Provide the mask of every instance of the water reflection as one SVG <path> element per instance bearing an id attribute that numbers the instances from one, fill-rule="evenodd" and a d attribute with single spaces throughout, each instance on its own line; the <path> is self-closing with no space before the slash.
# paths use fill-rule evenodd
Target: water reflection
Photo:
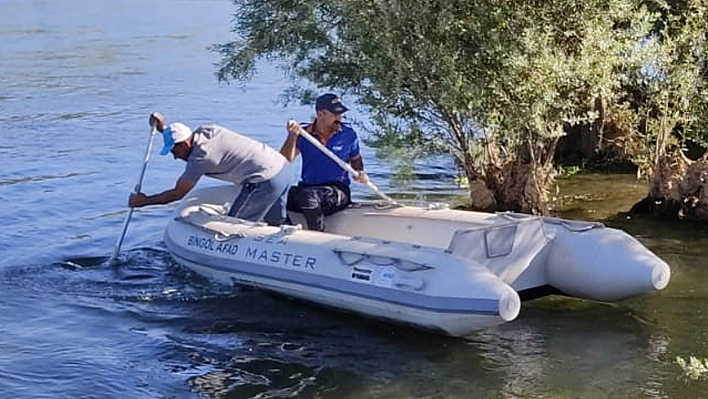
<path id="1" fill-rule="evenodd" d="M 475 339 L 475 344 L 483 350 L 487 360 L 505 383 L 502 397 L 509 398 L 522 397 L 533 391 L 538 396 L 586 398 L 637 397 L 647 393 L 644 384 L 652 381 L 653 372 L 662 367 L 668 344 L 668 337 L 656 331 L 656 327 L 632 316 L 631 312 L 622 307 L 570 299 L 550 298 L 527 304 L 518 320 L 494 330 L 480 333 Z"/>
<path id="2" fill-rule="evenodd" d="M 656 384 L 668 378 L 664 366 L 669 339 L 652 324 L 634 316 L 624 307 L 557 298 L 538 301 L 525 307 L 519 320 L 497 328 L 480 332 L 466 340 L 452 339 L 358 317 L 354 318 L 255 290 L 240 290 L 236 296 L 199 299 L 180 331 L 171 333 L 170 338 L 191 366 L 180 373 L 187 375 L 192 388 L 210 397 L 250 398 L 261 397 L 320 397 L 324 398 L 393 396 L 463 398 L 472 393 L 507 398 L 527 397 L 530 391 L 539 396 L 586 398 L 633 397 L 657 392 Z"/>
<path id="3" fill-rule="evenodd" d="M 572 309 L 558 309 L 558 304 L 534 306 L 526 310 L 522 321 L 477 334 L 468 341 L 439 337 L 401 327 L 354 322 L 346 326 L 350 331 L 329 330 L 333 334 L 312 334 L 312 330 L 319 330 L 319 309 L 309 311 L 309 327 L 292 332 L 283 324 L 281 332 L 257 333 L 239 328 L 220 328 L 218 339 L 214 333 L 191 335 L 191 340 L 179 342 L 190 349 L 188 357 L 192 363 L 190 385 L 197 391 L 213 398 L 308 397 L 334 398 L 349 397 L 430 397 L 463 398 L 470 396 L 513 398 L 550 396 L 564 398 L 662 397 L 660 386 L 667 376 L 660 362 L 665 356 L 669 342 L 666 336 L 650 332 L 651 328 L 619 308 L 596 304 L 585 304 Z M 234 333 L 243 338 L 226 345 L 218 344 Z M 342 322 L 340 316 L 323 311 L 329 321 Z M 647 359 L 638 364 L 637 358 Z"/>

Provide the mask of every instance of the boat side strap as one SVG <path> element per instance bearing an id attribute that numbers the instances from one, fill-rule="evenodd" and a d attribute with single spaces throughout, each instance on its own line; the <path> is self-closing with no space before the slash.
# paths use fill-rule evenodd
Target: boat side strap
<path id="1" fill-rule="evenodd" d="M 226 241 L 245 237 L 248 235 L 241 232 L 230 232 L 223 229 L 215 228 L 211 222 L 222 222 L 218 224 L 228 223 L 258 227 L 267 226 L 267 224 L 262 222 L 253 222 L 224 215 L 208 207 L 200 206 L 196 211 L 186 212 L 181 216 L 176 217 L 175 220 L 197 227 L 207 232 L 215 234 L 215 240 L 220 241 Z M 288 235 L 303 229 L 301 225 L 282 225 L 277 235 Z"/>
<path id="2" fill-rule="evenodd" d="M 598 222 L 576 221 L 565 220 L 557 218 L 544 218 L 544 221 L 550 224 L 558 224 L 573 232 L 580 232 L 587 231 L 598 228 L 605 228 L 605 224 Z"/>
<path id="3" fill-rule="evenodd" d="M 221 206 L 212 204 L 202 204 L 198 206 L 198 211 L 209 215 L 215 216 L 219 216 L 223 217 L 227 215 L 223 212 L 225 207 Z"/>
<path id="4" fill-rule="evenodd" d="M 346 245 L 336 247 L 332 249 L 338 256 L 343 263 L 348 266 L 352 266 L 365 260 L 376 265 L 383 266 L 390 265 L 404 271 L 418 271 L 434 269 L 435 260 L 439 260 L 442 250 L 414 245 L 381 241 L 368 242 L 355 237 L 346 243 Z"/>
<path id="5" fill-rule="evenodd" d="M 397 203 L 378 202 L 374 205 L 374 209 L 381 210 L 403 207 L 405 205 Z"/>
<path id="6" fill-rule="evenodd" d="M 230 240 L 242 238 L 246 236 L 246 235 L 240 232 L 236 233 L 232 233 L 215 229 L 211 227 L 208 227 L 201 223 L 197 223 L 188 217 L 175 217 L 174 220 L 197 227 L 204 231 L 209 233 L 213 233 L 216 241 L 224 242 Z"/>
<path id="7" fill-rule="evenodd" d="M 240 232 L 234 233 L 217 229 L 209 225 L 210 222 L 221 221 L 221 222 L 225 221 L 229 217 L 222 214 L 213 208 L 202 205 L 190 212 L 183 212 L 181 216 L 175 217 L 175 220 L 184 223 L 197 227 L 207 232 L 215 234 L 215 240 L 220 241 L 226 241 L 245 237 L 245 234 Z M 242 221 L 246 223 L 252 224 L 252 222 Z"/>
<path id="8" fill-rule="evenodd" d="M 532 215 L 511 212 L 507 213 L 502 213 L 503 216 L 511 220 L 524 220 L 536 218 L 540 218 L 546 223 L 560 225 L 573 232 L 581 232 L 590 230 L 596 228 L 604 228 L 605 226 L 603 223 L 597 222 L 580 221 L 570 220 L 552 217 L 543 217 Z"/>
<path id="9" fill-rule="evenodd" d="M 401 218 L 405 219 L 413 217 L 419 219 L 429 219 L 439 221 L 456 222 L 458 221 L 453 214 L 442 215 L 437 211 L 444 211 L 448 209 L 445 204 L 438 206 L 432 204 L 423 211 L 431 211 L 431 214 L 421 213 L 378 213 L 374 211 L 370 212 L 365 212 L 361 214 L 362 217 L 373 218 L 373 217 L 384 218 Z M 493 225 L 494 223 L 493 218 L 488 218 L 490 219 L 476 222 L 476 224 L 485 225 Z M 374 207 L 377 210 L 383 209 Z"/>

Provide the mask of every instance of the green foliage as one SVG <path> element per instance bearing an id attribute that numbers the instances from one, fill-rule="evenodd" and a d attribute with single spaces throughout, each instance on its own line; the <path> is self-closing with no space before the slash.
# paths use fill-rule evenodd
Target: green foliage
<path id="1" fill-rule="evenodd" d="M 489 163 L 509 161 L 525 150 L 533 163 L 546 167 L 551 164 L 556 141 L 571 124 L 593 125 L 601 132 L 607 120 L 635 137 L 630 141 L 636 161 L 649 164 L 658 133 L 676 127 L 683 137 L 706 143 L 707 116 L 706 71 L 706 0 L 685 0 L 685 12 L 671 13 L 661 2 L 632 0 L 592 0 L 580 2 L 564 0 L 501 2 L 497 0 L 467 1 L 341 0 L 233 0 L 237 7 L 234 19 L 235 41 L 212 47 L 222 55 L 217 75 L 221 81 L 249 79 L 259 58 L 277 60 L 294 81 L 286 93 L 288 99 L 312 98 L 316 91 L 299 86 L 304 80 L 319 88 L 336 89 L 355 96 L 371 115 L 375 129 L 370 143 L 410 165 L 409 159 L 429 153 L 449 153 L 468 177 L 484 177 Z M 488 145 L 503 144 L 509 156 L 490 159 Z"/>
<path id="2" fill-rule="evenodd" d="M 565 177 L 569 177 L 581 172 L 581 167 L 576 165 L 574 165 L 570 166 L 558 167 L 556 173 L 561 176 Z"/>
<path id="3" fill-rule="evenodd" d="M 667 4 L 653 3 L 659 10 L 660 14 L 653 21 L 655 27 L 651 34 L 642 42 L 641 51 L 646 54 L 641 68 L 637 70 L 631 88 L 635 98 L 638 115 L 642 118 L 643 125 L 639 127 L 648 148 L 639 156 L 653 159 L 655 154 L 650 151 L 655 149 L 661 152 L 668 148 L 682 146 L 687 139 L 703 144 L 708 143 L 708 62 L 706 57 L 708 46 L 708 3 L 704 0 L 688 0 L 672 5 L 681 7 L 678 13 Z"/>
<path id="4" fill-rule="evenodd" d="M 381 127 L 380 133 L 373 138 L 367 139 L 366 142 L 371 147 L 376 148 L 377 157 L 389 160 L 394 166 L 394 172 L 393 179 L 400 185 L 406 185 L 412 182 L 414 174 L 414 162 L 427 152 L 425 137 L 421 134 L 420 130 L 415 128 L 409 129 L 404 129 L 394 121 L 386 120 L 377 120 L 377 124 Z M 377 118 L 382 117 L 378 114 Z"/>
<path id="5" fill-rule="evenodd" d="M 681 368 L 683 372 L 683 377 L 687 379 L 693 380 L 704 379 L 708 378 L 708 358 L 700 359 L 694 356 L 690 356 L 688 361 L 681 357 L 682 356 L 677 356 L 675 360 L 676 362 Z"/>

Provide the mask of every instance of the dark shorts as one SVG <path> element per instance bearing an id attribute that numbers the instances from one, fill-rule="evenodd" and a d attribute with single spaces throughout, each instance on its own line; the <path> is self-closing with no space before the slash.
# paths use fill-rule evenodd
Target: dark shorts
<path id="1" fill-rule="evenodd" d="M 287 210 L 301 213 L 304 215 L 308 225 L 308 229 L 324 231 L 324 217 L 346 208 L 351 202 L 351 194 L 348 186 L 340 183 L 327 184 L 312 186 L 300 184 L 289 189 L 287 203 Z"/>

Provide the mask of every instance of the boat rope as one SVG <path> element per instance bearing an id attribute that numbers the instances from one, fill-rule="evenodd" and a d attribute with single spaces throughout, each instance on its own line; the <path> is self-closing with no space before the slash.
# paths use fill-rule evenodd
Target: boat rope
<path id="1" fill-rule="evenodd" d="M 215 241 L 222 242 L 230 241 L 231 240 L 238 239 L 246 237 L 246 235 L 242 233 L 227 233 L 219 231 L 214 231 L 215 235 L 214 234 Z M 204 228 L 208 231 L 209 229 Z"/>
<path id="2" fill-rule="evenodd" d="M 214 234 L 214 240 L 221 242 L 225 242 L 230 240 L 242 238 L 246 237 L 246 235 L 240 232 L 236 233 L 232 233 L 204 226 L 200 223 L 193 222 L 187 218 L 179 216 L 181 217 L 175 217 L 174 220 L 180 222 L 194 226 L 206 232 Z"/>
<path id="3" fill-rule="evenodd" d="M 402 271 L 411 272 L 427 270 L 433 269 L 435 267 L 429 265 L 408 260 L 397 258 L 366 253 L 355 252 L 344 249 L 333 249 L 342 263 L 346 266 L 354 266 L 365 260 L 370 263 L 377 266 L 393 266 Z"/>
<path id="4" fill-rule="evenodd" d="M 197 227 L 204 231 L 214 234 L 214 239 L 220 242 L 224 242 L 236 239 L 247 237 L 248 235 L 242 232 L 231 232 L 214 228 L 215 227 L 207 227 L 203 221 L 198 221 L 192 220 L 194 214 L 189 214 L 191 215 L 175 217 L 175 220 Z M 198 215 L 204 217 L 205 215 L 208 221 L 218 221 L 227 222 L 227 216 L 210 212 L 211 211 L 200 207 Z M 297 231 L 302 230 L 302 226 L 298 224 L 293 226 L 289 225 L 285 225 L 279 226 L 279 231 L 274 235 L 279 236 L 289 235 Z M 268 225 L 262 222 L 252 222 L 240 219 L 237 219 L 239 224 L 244 224 L 250 226 L 254 226 L 259 227 Z"/>
<path id="5" fill-rule="evenodd" d="M 406 206 L 404 205 L 399 203 L 395 203 L 379 202 L 374 205 L 374 209 L 379 210 L 391 209 Z"/>
<path id="6" fill-rule="evenodd" d="M 602 223 L 598 222 L 574 221 L 566 220 L 558 218 L 543 218 L 545 222 L 551 224 L 555 224 L 560 225 L 573 232 L 582 232 L 587 231 L 598 228 L 603 228 L 606 226 Z"/>
<path id="7" fill-rule="evenodd" d="M 520 220 L 539 219 L 546 223 L 557 225 L 560 225 L 573 232 L 582 232 L 591 230 L 597 228 L 605 228 L 604 224 L 599 222 L 575 221 L 552 217 L 547 217 L 511 212 L 506 213 L 502 213 L 503 216 L 512 220 Z"/>

